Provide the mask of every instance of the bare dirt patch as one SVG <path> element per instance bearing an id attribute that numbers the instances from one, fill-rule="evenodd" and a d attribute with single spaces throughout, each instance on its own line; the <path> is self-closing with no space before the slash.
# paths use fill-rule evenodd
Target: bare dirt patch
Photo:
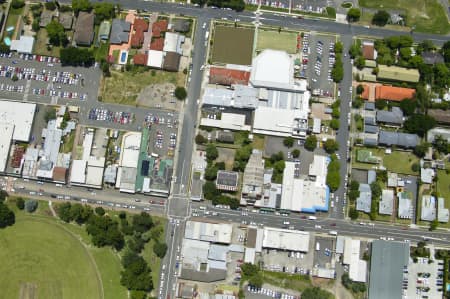
<path id="1" fill-rule="evenodd" d="M 23 283 L 21 283 L 20 288 L 19 299 L 33 299 L 37 298 L 36 294 L 37 289 L 37 285 L 35 283 L 25 282 Z"/>

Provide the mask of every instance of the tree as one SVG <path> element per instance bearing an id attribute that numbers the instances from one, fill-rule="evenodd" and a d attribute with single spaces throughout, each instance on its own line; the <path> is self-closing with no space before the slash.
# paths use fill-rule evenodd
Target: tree
<path id="1" fill-rule="evenodd" d="M 292 152 L 292 157 L 294 158 L 298 158 L 300 155 L 300 150 L 298 149 L 294 149 Z"/>
<path id="2" fill-rule="evenodd" d="M 145 260 L 135 252 L 129 251 L 125 253 L 122 259 L 122 264 L 124 269 L 121 273 L 121 284 L 131 290 L 144 291 L 148 292 L 152 290 L 153 286 L 151 274 L 151 270 Z"/>
<path id="3" fill-rule="evenodd" d="M 123 235 L 119 230 L 118 223 L 114 221 L 108 216 L 104 216 L 92 215 L 87 223 L 86 229 L 87 233 L 91 236 L 92 242 L 96 247 L 113 246 L 116 250 L 120 250 L 124 247 L 125 241 Z"/>
<path id="4" fill-rule="evenodd" d="M 339 120 L 337 119 L 332 119 L 330 122 L 330 127 L 334 130 L 338 130 L 340 126 Z"/>
<path id="5" fill-rule="evenodd" d="M 179 100 L 184 100 L 187 96 L 187 92 L 185 88 L 180 86 L 178 86 L 177 88 L 176 86 L 175 93 L 174 91 L 175 97 Z"/>
<path id="6" fill-rule="evenodd" d="M 203 135 L 199 134 L 197 134 L 195 138 L 195 139 L 196 144 L 200 144 L 199 145 L 206 143 L 207 140 L 206 139 Z"/>
<path id="7" fill-rule="evenodd" d="M 248 282 L 249 282 L 250 285 L 258 288 L 262 287 L 264 281 L 263 280 L 262 274 L 260 272 L 250 277 Z"/>
<path id="8" fill-rule="evenodd" d="M 417 134 L 422 137 L 424 136 L 426 132 L 436 126 L 436 122 L 434 118 L 428 115 L 424 114 L 413 114 L 405 121 L 404 126 L 406 130 L 410 133 L 414 133 Z"/>
<path id="9" fill-rule="evenodd" d="M 408 116 L 413 114 L 414 113 L 417 106 L 416 101 L 413 99 L 405 99 L 400 102 L 400 107 L 402 110 L 404 114 Z"/>
<path id="10" fill-rule="evenodd" d="M 8 193 L 4 190 L 0 190 L 0 202 L 4 202 L 7 197 L 8 197 Z"/>
<path id="11" fill-rule="evenodd" d="M 135 232 L 144 233 L 150 230 L 153 226 L 153 221 L 151 217 L 148 213 L 144 212 L 141 212 L 141 213 L 132 217 L 132 225 L 133 229 Z"/>
<path id="12" fill-rule="evenodd" d="M 80 66 L 87 66 L 85 67 L 91 66 L 94 62 L 95 60 L 93 54 L 91 50 L 86 48 L 68 47 L 66 48 L 62 48 L 60 51 L 60 56 L 61 62 L 63 65 Z"/>
<path id="13" fill-rule="evenodd" d="M 355 59 L 354 64 L 359 70 L 362 70 L 365 66 L 365 62 L 366 64 L 365 58 L 363 56 L 359 56 Z"/>
<path id="14" fill-rule="evenodd" d="M 370 184 L 370 186 L 372 194 L 372 198 L 378 199 L 381 195 L 382 191 L 381 187 L 378 182 L 375 181 Z"/>
<path id="15" fill-rule="evenodd" d="M 420 164 L 418 163 L 413 163 L 411 167 L 411 170 L 414 172 L 419 172 L 420 168 Z"/>
<path id="16" fill-rule="evenodd" d="M 95 209 L 95 213 L 100 216 L 106 215 L 105 214 L 105 210 L 101 207 L 96 207 Z"/>
<path id="17" fill-rule="evenodd" d="M 349 50 L 349 54 L 351 58 L 354 58 L 358 56 L 362 55 L 361 43 L 360 40 L 356 40 L 351 46 Z"/>
<path id="18" fill-rule="evenodd" d="M 361 14 L 361 13 L 360 9 L 356 8 L 350 8 L 347 13 L 347 20 L 350 22 L 355 22 L 359 21 Z"/>
<path id="19" fill-rule="evenodd" d="M 213 166 L 210 166 L 205 169 L 205 173 L 204 176 L 206 180 L 210 181 L 214 181 L 216 179 L 218 170 L 217 168 Z"/>
<path id="20" fill-rule="evenodd" d="M 88 1 L 90 0 L 72 0 L 72 8 L 77 16 L 79 12 L 80 11 L 90 11 L 92 8 L 92 4 Z"/>
<path id="21" fill-rule="evenodd" d="M 156 242 L 153 247 L 153 250 L 156 255 L 160 258 L 163 258 L 165 256 L 167 249 L 167 244 L 165 243 Z"/>
<path id="22" fill-rule="evenodd" d="M 294 138 L 292 137 L 288 137 L 284 138 L 283 142 L 284 146 L 285 146 L 289 148 L 291 148 L 294 144 Z"/>
<path id="23" fill-rule="evenodd" d="M 441 51 L 443 56 L 444 56 L 444 60 L 446 63 L 450 63 L 450 41 L 446 41 L 442 47 Z"/>
<path id="24" fill-rule="evenodd" d="M 203 189 L 203 194 L 205 199 L 210 200 L 212 200 L 219 195 L 220 195 L 220 193 L 217 189 L 215 183 L 211 181 L 207 181 L 203 186 L 202 191 Z"/>
<path id="25" fill-rule="evenodd" d="M 449 146 L 447 139 L 443 138 L 442 135 L 437 135 L 434 140 L 433 145 L 435 149 L 441 153 L 446 154 L 448 153 L 450 149 Z"/>
<path id="26" fill-rule="evenodd" d="M 348 194 L 349 199 L 352 203 L 353 202 L 359 197 L 360 193 L 361 192 L 357 189 L 355 190 L 350 190 Z"/>
<path id="27" fill-rule="evenodd" d="M 334 52 L 337 53 L 342 53 L 343 51 L 343 46 L 342 42 L 336 42 L 334 46 Z"/>
<path id="28" fill-rule="evenodd" d="M 72 221 L 71 208 L 71 203 L 69 202 L 65 202 L 59 205 L 58 204 L 56 211 L 61 220 L 62 220 L 66 222 L 70 222 Z"/>
<path id="29" fill-rule="evenodd" d="M 423 158 L 428 150 L 428 149 L 430 145 L 428 143 L 424 142 L 422 142 L 422 143 L 416 146 L 413 151 L 416 156 L 420 158 Z"/>
<path id="30" fill-rule="evenodd" d="M 339 55 L 336 55 L 336 60 L 334 65 L 332 69 L 331 75 L 333 79 L 334 82 L 338 82 L 337 83 L 342 81 L 344 74 L 343 66 L 342 63 L 341 59 Z"/>
<path id="31" fill-rule="evenodd" d="M 309 151 L 314 151 L 317 145 L 317 137 L 315 135 L 311 135 L 307 137 L 304 144 L 305 149 L 307 149 Z"/>
<path id="32" fill-rule="evenodd" d="M 430 224 L 429 231 L 433 231 L 437 229 L 438 225 L 438 222 L 436 218 L 435 220 L 431 221 Z"/>
<path id="33" fill-rule="evenodd" d="M 215 145 L 213 144 L 208 144 L 206 148 L 206 157 L 208 161 L 212 161 L 215 160 L 218 156 L 218 151 Z"/>
<path id="34" fill-rule="evenodd" d="M 349 209 L 349 216 L 351 219 L 352 220 L 356 220 L 358 218 L 359 214 L 357 210 L 355 210 L 357 209 L 353 207 Z"/>
<path id="35" fill-rule="evenodd" d="M 15 222 L 15 216 L 14 212 L 9 209 L 9 207 L 2 202 L 0 202 L 0 228 L 4 228 L 8 226 L 12 226 Z"/>
<path id="36" fill-rule="evenodd" d="M 131 293 L 131 299 L 147 299 L 147 293 L 144 291 L 132 290 Z"/>
<path id="37" fill-rule="evenodd" d="M 259 271 L 259 267 L 257 265 L 249 263 L 244 263 L 241 265 L 241 269 L 244 276 L 249 277 L 256 275 Z"/>
<path id="38" fill-rule="evenodd" d="M 58 22 L 59 21 L 53 20 L 46 26 L 47 34 L 48 32 L 49 41 L 52 45 L 57 46 L 66 45 L 68 41 L 67 37 L 65 33 L 63 25 Z"/>
<path id="39" fill-rule="evenodd" d="M 375 105 L 378 110 L 384 110 L 387 106 L 387 101 L 382 99 L 375 101 Z"/>
<path id="40" fill-rule="evenodd" d="M 327 139 L 324 144 L 324 148 L 327 153 L 331 154 L 338 150 L 339 146 L 338 142 L 332 139 Z"/>
<path id="41" fill-rule="evenodd" d="M 327 174 L 326 181 L 326 182 L 329 187 L 333 192 L 339 188 L 340 182 L 340 175 L 338 171 L 331 171 L 329 170 Z"/>
<path id="42" fill-rule="evenodd" d="M 310 287 L 308 288 L 307 288 L 302 292 L 301 297 L 303 299 L 332 299 L 333 297 L 333 295 L 325 290 L 321 289 L 318 287 Z"/>
<path id="43" fill-rule="evenodd" d="M 418 44 L 417 47 L 417 52 L 418 54 L 422 54 L 424 52 L 435 50 L 436 48 L 432 41 L 430 40 L 424 40 Z"/>
<path id="44" fill-rule="evenodd" d="M 355 180 L 352 180 L 350 183 L 350 190 L 358 190 L 359 188 L 359 182 Z"/>
<path id="45" fill-rule="evenodd" d="M 360 84 L 359 84 L 356 89 L 357 94 L 360 95 L 364 92 L 364 86 Z"/>
<path id="46" fill-rule="evenodd" d="M 390 18 L 390 14 L 387 11 L 383 10 L 378 10 L 374 15 L 372 19 L 372 24 L 379 26 L 385 26 L 388 22 Z"/>
<path id="47" fill-rule="evenodd" d="M 136 235 L 129 239 L 128 238 L 127 245 L 128 249 L 139 254 L 140 253 L 141 253 L 144 248 L 146 242 L 139 236 Z"/>
<path id="48" fill-rule="evenodd" d="M 111 19 L 115 17 L 115 8 L 114 4 L 105 2 L 101 3 L 96 3 L 94 7 L 95 17 L 95 23 L 100 25 L 101 21 L 108 19 Z"/>
<path id="49" fill-rule="evenodd" d="M 25 6 L 25 1 L 23 0 L 12 0 L 11 3 L 11 7 L 14 9 L 19 9 Z"/>
<path id="50" fill-rule="evenodd" d="M 25 203 L 25 210 L 30 213 L 34 212 L 37 209 L 38 203 L 36 200 L 27 200 Z"/>
<path id="51" fill-rule="evenodd" d="M 20 197 L 16 199 L 16 206 L 19 210 L 23 210 L 25 206 L 25 202 L 23 198 L 21 197 Z"/>
<path id="52" fill-rule="evenodd" d="M 45 7 L 47 10 L 54 11 L 56 8 L 57 7 L 55 2 L 51 1 L 53 2 L 47 2 L 45 3 Z"/>

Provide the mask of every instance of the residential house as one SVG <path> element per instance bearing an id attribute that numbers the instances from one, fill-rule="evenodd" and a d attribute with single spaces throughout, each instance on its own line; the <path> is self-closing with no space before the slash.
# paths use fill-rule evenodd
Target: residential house
<path id="1" fill-rule="evenodd" d="M 144 41 L 144 32 L 148 31 L 149 26 L 147 22 L 143 19 L 138 18 L 134 20 L 133 29 L 134 31 L 131 37 L 130 43 L 133 48 L 141 48 Z"/>
<path id="2" fill-rule="evenodd" d="M 95 18 L 93 13 L 85 12 L 81 11 L 79 14 L 76 22 L 74 35 L 74 39 L 77 45 L 82 46 L 89 46 L 92 44 L 94 36 L 94 18 Z"/>
<path id="3" fill-rule="evenodd" d="M 185 33 L 189 31 L 191 25 L 189 20 L 185 19 L 175 19 L 172 24 L 172 29 L 176 32 L 180 32 Z"/>
<path id="4" fill-rule="evenodd" d="M 360 184 L 359 187 L 360 194 L 356 201 L 356 208 L 358 211 L 362 211 L 368 213 L 370 213 L 371 209 L 371 190 L 370 185 L 366 184 Z"/>
<path id="5" fill-rule="evenodd" d="M 169 71 L 177 72 L 179 69 L 179 67 L 181 56 L 179 53 L 173 52 L 167 52 L 164 58 L 163 67 L 164 70 Z"/>
<path id="6" fill-rule="evenodd" d="M 376 60 L 377 56 L 377 51 L 375 50 L 374 43 L 373 41 L 364 41 L 362 45 L 362 49 L 363 57 L 367 60 Z"/>
<path id="7" fill-rule="evenodd" d="M 231 86 L 235 84 L 248 85 L 249 79 L 251 73 L 248 71 L 238 70 L 220 67 L 211 67 L 209 71 L 209 84 L 217 84 Z"/>
<path id="8" fill-rule="evenodd" d="M 39 26 L 41 27 L 45 27 L 52 21 L 54 14 L 54 12 L 49 10 L 46 10 L 46 9 L 42 11 L 39 22 Z"/>
<path id="9" fill-rule="evenodd" d="M 415 134 L 401 133 L 381 130 L 379 134 L 378 140 L 378 144 L 380 145 L 387 146 L 391 146 L 393 145 L 405 148 L 412 148 L 416 147 L 419 143 L 419 137 Z"/>
<path id="10" fill-rule="evenodd" d="M 67 12 L 63 13 L 60 12 L 58 17 L 59 23 L 63 26 L 65 30 L 70 30 L 72 29 L 73 21 L 73 16 L 71 12 Z"/>
<path id="11" fill-rule="evenodd" d="M 111 28 L 111 24 L 110 22 L 105 20 L 106 21 L 102 21 L 102 22 L 100 25 L 98 35 L 100 40 L 104 41 L 108 40 L 110 34 Z"/>
<path id="12" fill-rule="evenodd" d="M 264 164 L 263 155 L 262 151 L 257 150 L 253 150 L 249 160 L 245 168 L 243 178 L 243 185 L 241 195 L 241 204 L 245 205 L 249 204 L 253 204 L 256 200 L 260 199 L 263 193 L 264 173 Z"/>
<path id="13" fill-rule="evenodd" d="M 394 126 L 399 127 L 403 125 L 404 119 L 403 111 L 398 107 L 392 107 L 391 111 L 379 110 L 376 113 L 376 119 L 377 123 L 378 123 L 389 126 Z"/>
<path id="14" fill-rule="evenodd" d="M 112 22 L 112 26 L 110 39 L 110 43 L 113 44 L 121 44 L 128 43 L 130 31 L 131 29 L 131 23 L 130 23 L 125 20 L 121 19 L 114 19 Z"/>
<path id="15" fill-rule="evenodd" d="M 239 176 L 238 172 L 232 171 L 219 170 L 217 173 L 216 186 L 217 190 L 230 191 L 237 191 L 238 186 L 238 182 Z"/>

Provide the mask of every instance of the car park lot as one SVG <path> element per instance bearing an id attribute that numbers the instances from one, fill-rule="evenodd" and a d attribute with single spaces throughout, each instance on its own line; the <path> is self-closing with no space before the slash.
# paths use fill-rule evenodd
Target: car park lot
<path id="1" fill-rule="evenodd" d="M 287 294 L 286 292 L 283 292 L 264 287 L 260 288 L 255 287 L 248 285 L 246 291 L 246 298 L 267 298 L 288 299 L 297 299 L 301 298 L 299 296 Z"/>
<path id="2" fill-rule="evenodd" d="M 154 111 L 146 114 L 144 120 L 144 125 L 150 128 L 149 146 L 154 154 L 164 157 L 173 157 L 175 150 L 177 140 L 178 126 L 178 114 L 172 112 Z"/>
<path id="3" fill-rule="evenodd" d="M 331 77 L 331 73 L 335 60 L 334 48 L 335 42 L 335 38 L 331 36 L 312 34 L 305 34 L 302 43 L 302 67 L 305 72 L 305 75 L 308 79 L 313 95 L 322 96 L 333 97 L 334 93 L 334 83 Z"/>
<path id="4" fill-rule="evenodd" d="M 71 99 L 76 101 L 97 100 L 98 88 L 101 72 L 98 67 L 89 67 L 91 68 L 62 66 L 57 58 L 45 56 L 18 54 L 14 53 L 10 55 L 0 55 L 0 75 L 4 88 L 0 83 L 0 94 L 9 95 L 12 99 L 33 101 L 56 104 L 58 98 Z M 7 85 L 18 86 L 16 90 L 7 90 Z M 18 79 L 14 82 L 13 77 Z M 17 94 L 10 94 L 12 92 Z"/>

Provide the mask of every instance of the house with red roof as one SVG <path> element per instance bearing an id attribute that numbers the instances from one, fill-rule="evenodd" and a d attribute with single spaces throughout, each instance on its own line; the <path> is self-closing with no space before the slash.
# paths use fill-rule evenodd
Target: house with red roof
<path id="1" fill-rule="evenodd" d="M 149 26 L 147 22 L 143 19 L 135 19 L 133 26 L 133 30 L 134 30 L 133 34 L 132 34 L 130 43 L 133 48 L 140 48 L 142 45 L 144 41 L 144 32 L 148 31 Z"/>
<path id="2" fill-rule="evenodd" d="M 164 38 L 157 38 L 153 39 L 150 45 L 150 48 L 151 50 L 162 51 L 164 47 Z"/>
<path id="3" fill-rule="evenodd" d="M 230 69 L 226 68 L 216 67 L 211 67 L 210 70 L 209 83 L 212 84 L 228 85 L 229 86 L 234 85 L 232 84 L 248 85 L 249 80 L 250 76 L 250 72 L 246 71 Z"/>
<path id="4" fill-rule="evenodd" d="M 166 20 L 160 20 L 155 22 L 154 22 L 152 26 L 152 37 L 161 37 L 161 33 L 164 32 L 166 32 L 168 28 L 168 21 Z"/>

